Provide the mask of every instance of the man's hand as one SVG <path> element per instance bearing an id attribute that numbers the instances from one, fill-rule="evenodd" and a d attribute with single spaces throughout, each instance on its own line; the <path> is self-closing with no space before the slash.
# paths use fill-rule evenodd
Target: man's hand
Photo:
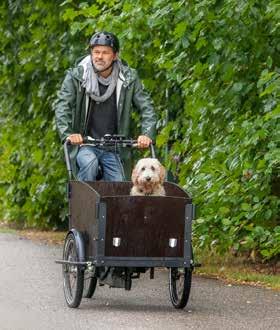
<path id="1" fill-rule="evenodd" d="M 70 134 L 72 135 L 68 136 L 66 140 L 72 141 L 71 142 L 71 144 L 74 144 L 79 145 L 83 143 L 83 139 L 81 135 L 82 134 Z"/>
<path id="2" fill-rule="evenodd" d="M 138 148 L 142 149 L 147 148 L 149 147 L 152 142 L 152 141 L 149 137 L 144 135 L 140 135 L 137 140 L 137 144 Z"/>

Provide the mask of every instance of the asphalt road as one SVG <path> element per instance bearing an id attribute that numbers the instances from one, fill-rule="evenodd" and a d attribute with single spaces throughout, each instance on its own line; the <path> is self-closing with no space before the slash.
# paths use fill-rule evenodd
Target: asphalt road
<path id="1" fill-rule="evenodd" d="M 61 257 L 62 247 L 50 246 L 20 238 L 12 234 L 0 234 L 0 330 L 16 330 L 72 329 L 162 329 L 280 329 L 280 292 L 259 288 L 234 285 L 230 286 L 220 281 L 200 278 L 194 276 L 190 299 L 186 309 L 177 311 L 173 308 L 169 299 L 168 286 L 168 274 L 165 269 L 155 270 L 155 279 L 150 280 L 147 273 L 139 280 L 134 280 L 132 291 L 127 291 L 120 289 L 112 289 L 98 286 L 93 299 L 83 299 L 79 309 L 71 309 L 66 306 L 63 295 L 61 266 L 53 262 Z"/>

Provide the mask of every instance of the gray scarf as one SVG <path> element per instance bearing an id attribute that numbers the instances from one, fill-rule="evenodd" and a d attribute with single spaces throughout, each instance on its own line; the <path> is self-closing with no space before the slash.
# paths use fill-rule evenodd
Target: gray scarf
<path id="1" fill-rule="evenodd" d="M 96 102 L 103 102 L 107 100 L 113 93 L 116 87 L 117 82 L 119 74 L 120 65 L 118 60 L 114 62 L 112 72 L 110 76 L 106 78 L 103 77 L 94 72 L 92 64 L 91 58 L 89 55 L 83 62 L 84 70 L 82 86 L 86 89 L 86 93 Z M 100 95 L 99 86 L 99 82 L 104 85 L 108 87 L 105 93 L 101 97 Z"/>

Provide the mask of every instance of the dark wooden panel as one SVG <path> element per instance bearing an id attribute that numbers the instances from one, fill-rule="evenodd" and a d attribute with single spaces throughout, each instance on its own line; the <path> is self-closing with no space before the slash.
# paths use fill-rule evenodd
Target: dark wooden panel
<path id="1" fill-rule="evenodd" d="M 105 256 L 149 257 L 183 257 L 185 221 L 185 206 L 188 200 L 184 198 L 162 197 L 155 197 L 151 196 L 147 197 L 118 196 L 116 197 L 105 197 L 100 199 L 106 202 L 107 206 L 106 233 Z M 175 238 L 178 240 L 177 247 L 173 248 L 169 247 L 169 238 Z M 118 247 L 113 247 L 113 237 L 121 237 L 121 245 Z"/>
<path id="2" fill-rule="evenodd" d="M 169 182 L 165 182 L 164 185 L 164 186 L 166 193 L 167 196 L 179 197 L 183 197 L 186 198 L 191 199 L 190 195 L 185 191 L 177 185 L 173 183 Z"/>
<path id="3" fill-rule="evenodd" d="M 69 225 L 69 229 L 75 228 L 82 233 L 85 240 L 86 251 L 86 257 L 90 256 L 95 255 L 97 250 L 96 241 L 93 239 L 98 237 L 98 222 L 96 218 L 96 204 L 99 200 L 99 196 L 90 186 L 85 183 L 77 181 L 71 181 L 70 184 L 70 191 L 69 208 L 70 214 Z"/>
<path id="4" fill-rule="evenodd" d="M 100 196 L 110 196 L 125 195 L 129 195 L 131 190 L 132 184 L 130 181 L 120 182 L 111 182 L 98 181 L 94 182 L 87 182 L 87 184 L 88 184 L 100 194 Z"/>

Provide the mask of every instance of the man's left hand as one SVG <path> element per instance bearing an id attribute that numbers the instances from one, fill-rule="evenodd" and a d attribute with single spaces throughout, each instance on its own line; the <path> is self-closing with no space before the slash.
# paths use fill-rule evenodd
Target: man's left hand
<path id="1" fill-rule="evenodd" d="M 147 148 L 149 147 L 152 142 L 152 141 L 149 137 L 144 135 L 140 135 L 137 140 L 137 144 L 138 148 L 142 149 Z"/>

